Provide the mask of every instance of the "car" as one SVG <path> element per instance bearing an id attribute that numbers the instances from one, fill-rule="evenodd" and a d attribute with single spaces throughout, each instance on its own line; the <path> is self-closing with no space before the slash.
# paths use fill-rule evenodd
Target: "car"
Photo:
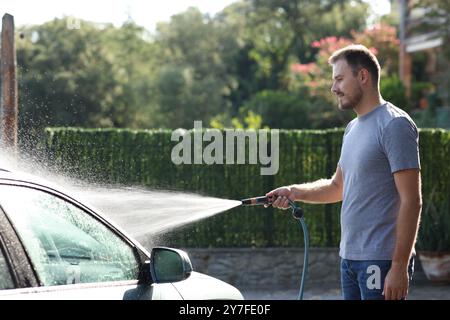
<path id="1" fill-rule="evenodd" d="M 152 248 L 150 252 L 106 216 L 71 195 L 61 187 L 40 177 L 12 170 L 0 169 L 0 299 L 79 300 L 218 300 L 242 300 L 243 296 L 237 288 L 216 278 L 194 271 L 188 254 L 183 250 L 160 246 Z"/>

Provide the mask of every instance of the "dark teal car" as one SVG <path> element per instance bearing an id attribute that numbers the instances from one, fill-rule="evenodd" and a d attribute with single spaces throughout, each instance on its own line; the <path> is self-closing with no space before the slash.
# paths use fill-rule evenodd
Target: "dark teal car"
<path id="1" fill-rule="evenodd" d="M 242 295 L 235 287 L 212 277 L 193 271 L 189 257 L 184 251 L 165 247 L 154 247 L 150 253 L 115 224 L 104 216 L 47 182 L 35 177 L 0 169 L 0 299 L 147 299 L 151 300 L 166 299 L 172 300 L 185 299 L 243 299 Z"/>

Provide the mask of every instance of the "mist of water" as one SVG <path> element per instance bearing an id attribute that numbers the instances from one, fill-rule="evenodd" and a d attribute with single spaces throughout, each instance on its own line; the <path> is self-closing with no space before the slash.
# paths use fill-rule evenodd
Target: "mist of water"
<path id="1" fill-rule="evenodd" d="M 223 199 L 203 196 L 195 194 L 167 191 L 155 191 L 136 188 L 116 188 L 90 187 L 78 191 L 80 196 L 106 214 L 120 225 L 134 237 L 139 238 L 153 234 L 160 234 L 199 220 L 207 218 L 240 205 L 241 201 Z"/>

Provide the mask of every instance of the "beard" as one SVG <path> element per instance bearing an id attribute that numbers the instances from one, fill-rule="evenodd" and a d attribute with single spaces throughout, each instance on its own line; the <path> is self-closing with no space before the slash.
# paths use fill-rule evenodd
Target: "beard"
<path id="1" fill-rule="evenodd" d="M 354 94 L 349 94 L 341 96 L 338 96 L 338 106 L 340 110 L 349 110 L 353 109 L 359 104 L 362 99 L 363 93 L 363 92 L 360 87 L 356 88 L 356 89 Z M 345 101 L 342 100 L 345 99 Z"/>

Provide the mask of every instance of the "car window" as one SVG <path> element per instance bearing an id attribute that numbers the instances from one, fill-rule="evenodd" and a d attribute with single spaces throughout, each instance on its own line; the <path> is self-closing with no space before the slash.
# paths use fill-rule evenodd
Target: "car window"
<path id="1" fill-rule="evenodd" d="M 2 185 L 0 189 L 0 204 L 14 226 L 24 246 L 41 281 L 45 286 L 136 279 L 139 271 L 139 266 L 132 247 L 104 225 L 83 210 L 68 202 L 51 194 L 38 190 L 26 187 Z"/>
<path id="2" fill-rule="evenodd" d="M 0 247 L 0 290 L 3 289 L 10 289 L 14 288 L 14 285 L 10 270 L 5 258 L 3 250 Z"/>

